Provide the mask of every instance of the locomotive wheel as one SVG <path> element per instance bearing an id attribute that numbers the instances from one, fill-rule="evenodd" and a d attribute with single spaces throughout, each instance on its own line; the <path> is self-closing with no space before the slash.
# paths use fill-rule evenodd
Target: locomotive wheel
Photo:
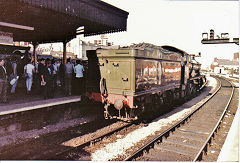
<path id="1" fill-rule="evenodd" d="M 130 113 L 129 114 L 130 118 L 133 118 L 138 117 L 136 113 L 138 108 L 136 109 L 130 109 Z"/>
<path id="2" fill-rule="evenodd" d="M 145 120 L 146 118 L 149 122 L 150 121 L 152 120 L 154 116 L 158 115 L 162 115 L 160 114 L 164 113 L 164 108 L 163 104 L 162 106 L 163 102 L 161 95 L 157 94 L 154 94 L 150 96 L 151 102 L 152 103 L 147 103 L 145 104 L 145 108 L 147 108 L 146 112 L 144 113 L 145 115 L 144 114 Z"/>
<path id="3" fill-rule="evenodd" d="M 191 98 L 193 89 L 193 85 L 190 83 L 189 83 L 186 88 L 184 95 L 183 99 L 184 97 L 184 101 L 187 101 Z"/>
<path id="4" fill-rule="evenodd" d="M 168 91 L 164 93 L 163 96 L 164 105 L 168 108 L 171 108 L 173 105 L 173 101 L 174 101 L 173 97 L 174 99 L 173 94 L 171 91 Z"/>
<path id="5" fill-rule="evenodd" d="M 174 95 L 176 98 L 174 100 L 174 104 L 179 105 L 183 104 L 182 103 L 181 92 L 180 90 L 175 90 Z"/>
<path id="6" fill-rule="evenodd" d="M 157 94 L 156 93 L 153 97 L 153 102 L 154 104 L 153 108 L 153 112 L 154 114 L 158 113 L 161 107 L 161 106 L 163 103 L 161 96 L 160 96 Z"/>
<path id="7" fill-rule="evenodd" d="M 148 122 L 151 120 L 153 112 L 153 106 L 154 104 L 147 103 L 146 105 L 145 103 L 145 109 L 146 107 L 144 114 L 144 119 L 147 123 Z"/>
<path id="8" fill-rule="evenodd" d="M 138 108 L 136 109 L 134 113 L 138 118 L 140 121 L 144 119 L 144 116 L 145 108 L 144 104 L 140 104 Z"/>
<path id="9" fill-rule="evenodd" d="M 156 109 L 156 107 L 154 103 L 150 104 L 145 104 L 144 109 L 145 107 L 145 111 L 143 112 L 142 113 L 141 118 L 139 120 L 144 123 L 148 123 L 152 121 L 156 116 L 157 115 L 161 114 L 160 113 L 160 111 Z"/>

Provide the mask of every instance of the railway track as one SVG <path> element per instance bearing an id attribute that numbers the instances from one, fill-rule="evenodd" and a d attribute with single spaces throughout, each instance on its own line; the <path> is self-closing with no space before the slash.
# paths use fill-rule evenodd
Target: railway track
<path id="1" fill-rule="evenodd" d="M 102 132 L 96 131 L 100 133 L 100 134 L 92 133 L 90 134 L 95 136 L 94 137 L 90 136 L 92 138 L 83 143 L 81 140 L 81 139 L 85 140 L 84 139 L 82 136 L 76 139 L 80 139 L 76 141 L 80 142 L 81 143 L 76 143 L 76 148 L 69 150 L 63 151 L 65 152 L 60 152 L 60 153 L 55 155 L 52 159 L 57 160 L 55 159 L 62 160 L 78 160 L 87 161 L 91 160 L 91 156 L 84 148 L 88 146 L 89 147 L 91 148 L 91 144 L 95 144 L 95 142 L 100 142 L 100 145 L 102 140 L 104 145 L 104 138 L 106 138 L 109 136 L 113 135 L 119 131 L 123 130 L 124 129 L 128 130 L 127 128 L 133 124 L 134 123 L 129 123 L 122 121 L 120 121 L 115 124 L 119 123 L 118 127 L 116 128 L 106 132 L 105 130 L 107 130 L 104 128 L 100 129 L 101 131 Z M 137 129 L 138 128 L 137 126 L 133 127 L 133 128 Z M 65 145 L 70 143 L 67 142 L 63 143 L 65 144 Z M 76 140 L 70 140 L 73 142 Z M 201 89 L 206 85 L 207 84 L 205 84 Z M 73 145 L 71 146 L 75 146 L 75 145 Z M 96 136 L 97 135 L 99 136 Z"/>
<path id="2" fill-rule="evenodd" d="M 122 129 L 131 125 L 133 124 L 131 123 L 119 121 L 100 129 L 92 133 L 88 134 L 78 137 L 72 139 L 68 141 L 62 143 L 63 146 L 70 147 L 58 152 L 50 157 L 48 157 L 48 160 L 65 160 L 68 154 L 74 153 L 78 155 L 78 159 L 87 160 L 91 159 L 89 157 L 85 157 L 85 152 L 86 151 L 80 150 L 86 146 L 90 146 L 96 142 L 97 142 L 103 138 L 108 136 Z"/>
<path id="3" fill-rule="evenodd" d="M 85 131 L 88 124 L 87 123 L 77 128 L 78 126 L 72 129 L 66 129 L 69 131 L 62 131 L 55 133 L 51 133 L 41 138 L 41 137 L 19 145 L 14 148 L 6 148 L 6 151 L 2 150 L 0 154 L 1 160 L 67 160 L 63 157 L 69 153 L 79 151 L 81 154 L 81 149 L 85 147 L 95 143 L 105 137 L 114 133 L 131 124 L 124 122 L 117 122 L 106 125 L 106 126 L 95 130 L 95 132 L 91 132 L 80 136 L 76 136 Z M 68 135 L 77 135 L 72 138 L 66 139 Z M 97 122 L 95 121 L 90 124 L 93 125 Z M 75 128 L 74 132 L 71 131 Z M 65 139 L 65 141 L 61 141 Z"/>
<path id="4" fill-rule="evenodd" d="M 63 145 L 68 146 L 75 147 L 73 148 L 67 149 L 59 152 L 55 155 L 52 157 L 48 159 L 52 160 L 76 160 L 74 159 L 79 160 L 87 161 L 91 160 L 89 153 L 82 149 L 85 147 L 90 146 L 96 142 L 98 142 L 109 136 L 114 134 L 123 129 L 125 129 L 135 123 L 126 122 L 122 121 L 119 121 L 114 124 L 111 125 L 116 127 L 110 127 L 108 126 L 100 129 L 95 132 L 88 134 L 90 135 L 83 136 L 77 137 L 67 142 L 62 143 Z M 205 84 L 201 89 L 207 84 L 205 82 Z M 111 130 L 107 129 L 109 128 L 113 128 Z M 136 126 L 133 128 L 137 128 Z"/>
<path id="5" fill-rule="evenodd" d="M 234 89 L 231 83 L 223 79 L 217 79 L 221 81 L 221 86 L 211 95 L 207 101 L 190 114 L 185 117 L 184 119 L 163 132 L 140 148 L 134 153 L 130 156 L 125 159 L 125 161 L 135 160 L 138 161 L 200 161 L 204 153 L 206 153 L 210 142 L 211 142 L 228 107 L 233 95 Z"/>
<path id="6" fill-rule="evenodd" d="M 75 119 L 71 120 L 67 120 L 63 122 L 42 127 L 44 128 L 33 129 L 29 131 L 26 131 L 21 134 L 17 135 L 13 135 L 14 138 L 18 136 L 19 138 L 15 140 L 15 142 L 8 145 L 3 146 L 4 140 L 8 140 L 4 138 L 2 143 L 1 141 L 0 156 L 1 160 L 53 160 L 51 159 L 58 160 L 58 156 L 67 152 L 70 151 L 81 148 L 82 146 L 90 144 L 96 140 L 101 138 L 103 135 L 107 135 L 124 127 L 129 124 L 120 122 L 114 123 L 116 121 L 104 121 L 104 119 L 98 118 L 94 114 L 100 114 L 96 111 L 100 109 L 94 109 L 84 108 L 84 105 L 81 105 L 82 109 L 81 114 L 84 115 L 84 118 Z M 75 146 L 69 146 L 62 143 L 64 142 L 69 142 L 75 138 Z M 97 108 L 100 106 L 99 105 L 92 104 L 89 106 Z M 13 141 L 11 135 L 9 137 L 9 141 Z M 91 116 L 87 115 L 91 113 Z M 67 121 L 69 123 L 63 123 Z"/>

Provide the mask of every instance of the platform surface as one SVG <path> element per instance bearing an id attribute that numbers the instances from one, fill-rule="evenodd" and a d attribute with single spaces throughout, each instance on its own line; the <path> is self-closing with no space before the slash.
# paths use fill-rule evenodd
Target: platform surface
<path id="1" fill-rule="evenodd" d="M 0 116 L 3 115 L 9 114 L 26 111 L 43 108 L 53 106 L 65 104 L 70 103 L 77 102 L 81 101 L 81 96 L 70 96 L 68 97 L 60 97 L 44 100 L 41 98 L 36 98 L 38 97 L 32 98 L 34 97 L 25 100 L 17 101 L 11 101 L 7 104 L 1 104 L 0 107 Z"/>

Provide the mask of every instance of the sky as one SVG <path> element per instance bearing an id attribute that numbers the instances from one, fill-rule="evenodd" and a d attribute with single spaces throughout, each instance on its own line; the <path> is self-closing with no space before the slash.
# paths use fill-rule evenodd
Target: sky
<path id="1" fill-rule="evenodd" d="M 239 37 L 239 1 L 173 1 L 151 0 L 103 0 L 103 1 L 130 13 L 127 20 L 127 31 L 118 33 L 106 34 L 109 41 L 114 43 L 114 45 L 129 45 L 133 43 L 151 43 L 157 45 L 171 45 L 183 50 L 190 54 L 198 54 L 200 51 L 203 57 L 196 59 L 205 67 L 209 65 L 213 61 L 214 57 L 232 60 L 234 52 L 239 52 L 239 47 L 235 44 L 201 44 L 202 34 L 204 31 L 209 33 L 210 29 L 214 29 L 216 35 L 221 35 L 221 33 L 229 33 L 230 38 L 234 38 Z M 83 40 L 92 42 L 96 39 L 100 39 L 100 36 L 93 36 L 87 37 L 79 36 Z"/>

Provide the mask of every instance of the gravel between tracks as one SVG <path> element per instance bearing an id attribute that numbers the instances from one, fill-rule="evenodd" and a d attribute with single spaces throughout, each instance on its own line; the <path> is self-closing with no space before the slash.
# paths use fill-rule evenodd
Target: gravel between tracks
<path id="1" fill-rule="evenodd" d="M 46 126 L 41 129 L 36 129 L 28 131 L 25 131 L 10 135 L 0 137 L 0 147 L 1 147 L 12 144 L 18 144 L 22 142 L 26 141 L 29 139 L 35 139 L 40 137 L 40 136 L 48 134 L 53 132 L 57 132 L 65 130 L 69 127 L 71 126 L 72 127 L 83 124 L 88 123 L 94 119 L 92 116 L 91 118 L 85 119 L 87 118 L 82 118 L 70 120 L 69 121 L 61 122 L 57 124 L 51 125 Z"/>
<path id="2" fill-rule="evenodd" d="M 198 102 L 202 100 L 208 95 L 209 91 L 215 88 L 217 84 L 217 82 L 214 78 L 210 77 L 207 77 L 207 78 L 209 82 L 207 88 L 198 96 L 194 98 L 188 102 L 179 107 L 175 108 L 174 110 L 169 113 L 162 116 L 155 120 L 147 126 L 140 128 L 137 129 L 129 133 L 122 138 L 117 139 L 114 143 L 110 143 L 104 146 L 106 147 L 99 149 L 95 151 L 91 154 L 91 160 L 94 161 L 98 161 L 119 160 L 116 158 L 121 158 L 126 157 L 127 153 L 132 151 L 130 149 L 134 147 L 132 146 L 140 145 L 150 136 L 161 130 L 163 130 L 167 126 L 176 122 L 183 118 L 183 117 L 189 113 L 199 104 Z"/>

